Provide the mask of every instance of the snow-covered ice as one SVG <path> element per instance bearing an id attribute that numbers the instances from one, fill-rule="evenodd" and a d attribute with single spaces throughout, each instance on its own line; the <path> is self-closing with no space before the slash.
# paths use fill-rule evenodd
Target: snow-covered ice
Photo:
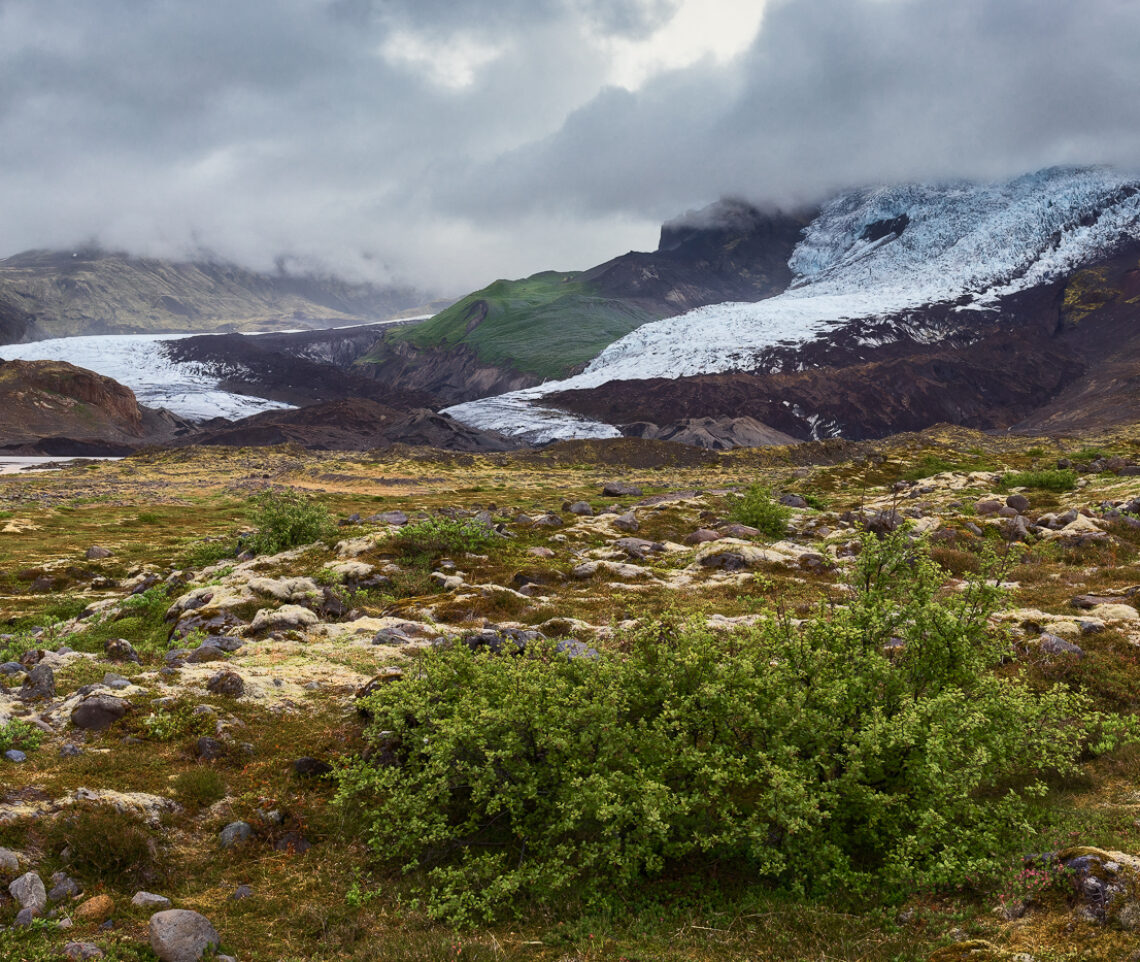
<path id="1" fill-rule="evenodd" d="M 162 348 L 163 342 L 189 336 L 184 334 L 161 334 L 157 335 L 94 335 L 52 339 L 22 344 L 0 345 L 0 360 L 50 360 L 65 361 L 111 378 L 131 388 L 140 403 L 152 407 L 164 407 L 176 414 L 194 420 L 204 420 L 218 416 L 234 419 L 273 409 L 289 408 L 290 405 L 217 389 L 218 375 L 214 368 L 192 363 L 174 363 Z"/>
<path id="2" fill-rule="evenodd" d="M 989 324 L 999 297 L 1039 285 L 1104 255 L 1124 239 L 1140 239 L 1140 180 L 1110 168 L 1054 168 L 998 184 L 905 185 L 848 191 L 825 204 L 788 261 L 795 278 L 786 293 L 760 302 L 717 304 L 644 325 L 605 348 L 578 376 L 501 396 L 453 406 L 445 412 L 470 425 L 542 441 L 561 437 L 614 436 L 614 427 L 537 406 L 542 396 L 562 389 L 593 388 L 613 380 L 670 377 L 758 369 L 765 351 L 782 345 L 795 346 L 828 336 L 849 322 L 880 319 L 932 304 L 960 302 L 964 323 Z M 867 228 L 904 215 L 909 219 L 903 232 L 869 240 Z M 916 341 L 940 340 L 943 331 L 899 324 L 898 330 Z M 864 336 L 861 343 L 872 344 L 878 339 Z"/>

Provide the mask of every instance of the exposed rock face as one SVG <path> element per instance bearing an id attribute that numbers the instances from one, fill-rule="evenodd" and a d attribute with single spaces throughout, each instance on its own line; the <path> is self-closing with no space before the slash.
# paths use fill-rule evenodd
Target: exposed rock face
<path id="1" fill-rule="evenodd" d="M 379 382 L 406 390 L 429 392 L 446 404 L 513 391 L 539 383 L 539 377 L 481 361 L 475 351 L 466 345 L 434 349 L 418 348 L 406 343 L 390 342 L 384 345 L 383 359 L 359 365 L 360 372 L 374 378 Z"/>
<path id="2" fill-rule="evenodd" d="M 586 271 L 583 277 L 596 283 L 606 296 L 631 300 L 663 318 L 709 304 L 727 301 L 755 301 L 783 291 L 793 279 L 788 259 L 815 212 L 786 213 L 774 210 L 763 211 L 742 200 L 726 198 L 698 211 L 691 211 L 663 225 L 656 253 L 631 252 Z"/>
<path id="3" fill-rule="evenodd" d="M 255 338 L 237 334 L 177 339 L 167 344 L 164 349 L 174 361 L 195 363 L 220 380 L 221 389 L 303 406 L 347 398 L 363 398 L 397 407 L 435 407 L 434 395 L 422 391 L 379 381 L 305 354 L 314 342 L 309 335 L 274 335 Z M 343 345 L 368 342 L 379 335 L 375 330 L 358 341 L 341 341 L 344 359 L 354 354 L 355 348 Z M 326 332 L 322 342 L 331 354 L 337 354 L 331 332 Z"/>
<path id="4" fill-rule="evenodd" d="M 140 445 L 168 440 L 189 429 L 188 423 L 164 411 L 155 411 L 141 407 L 130 389 L 109 378 L 64 362 L 48 361 L 0 361 L 0 409 L 6 414 L 0 425 L 0 448 L 29 450 L 38 449 L 48 454 L 67 453 L 57 449 L 71 446 L 76 454 L 89 453 L 124 454 Z"/>
<path id="5" fill-rule="evenodd" d="M 533 339 L 561 337 L 568 326 L 581 334 L 580 341 L 562 346 L 577 351 L 585 341 L 599 349 L 648 320 L 670 317 L 701 306 L 728 301 L 756 301 L 784 291 L 793 276 L 787 262 L 811 214 L 764 212 L 742 201 L 729 200 L 686 215 L 663 226 L 657 252 L 631 252 L 580 273 L 538 275 L 521 282 L 498 282 L 461 300 L 445 324 L 446 313 L 421 326 L 430 333 L 413 340 L 386 338 L 360 365 L 388 386 L 433 392 L 447 405 L 533 386 L 553 373 L 564 375 L 588 361 L 591 354 L 559 356 L 557 348 L 534 352 Z M 519 340 L 532 340 L 523 350 L 513 342 L 510 331 L 527 332 Z M 546 288 L 538 294 L 524 288 L 541 277 Z M 559 289 L 564 285 L 573 290 L 569 295 Z"/>
<path id="6" fill-rule="evenodd" d="M 424 408 L 398 409 L 365 399 L 335 401 L 294 410 L 266 412 L 234 422 L 207 428 L 178 440 L 180 444 L 247 446 L 292 443 L 319 450 L 358 450 L 389 447 L 394 444 L 420 445 L 459 451 L 506 451 L 520 445 L 495 433 L 470 428 L 451 418 Z"/>
<path id="7" fill-rule="evenodd" d="M 1087 370 L 1081 359 L 1054 339 L 1057 311 L 1054 297 L 1043 298 L 1042 313 L 1023 325 L 1000 331 L 965 346 L 927 345 L 901 341 L 873 350 L 852 347 L 845 360 L 843 342 L 828 344 L 822 366 L 770 374 L 725 373 L 682 378 L 611 382 L 594 389 L 564 391 L 549 395 L 543 402 L 610 423 L 628 425 L 622 431 L 649 437 L 668 437 L 667 428 L 631 428 L 636 421 L 671 427 L 677 422 L 700 418 L 724 420 L 748 414 L 774 432 L 799 440 L 822 436 L 839 436 L 859 440 L 948 422 L 983 429 L 1010 427 L 1044 405 Z M 801 352 L 801 362 L 811 364 L 809 355 L 825 352 L 823 348 Z"/>
<path id="8" fill-rule="evenodd" d="M 622 426 L 622 433 L 626 435 L 688 444 L 715 450 L 725 450 L 737 447 L 761 447 L 796 443 L 797 438 L 773 429 L 751 417 L 732 417 L 718 418 L 707 417 L 686 419 L 661 426 L 646 422 L 641 422 Z"/>

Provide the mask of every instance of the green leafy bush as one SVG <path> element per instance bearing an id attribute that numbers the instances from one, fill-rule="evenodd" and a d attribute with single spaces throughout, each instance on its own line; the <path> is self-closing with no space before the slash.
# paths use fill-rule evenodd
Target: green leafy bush
<path id="1" fill-rule="evenodd" d="M 393 541 L 402 557 L 412 563 L 429 563 L 448 555 L 482 551 L 493 543 L 496 536 L 492 528 L 480 521 L 473 519 L 452 519 L 444 517 L 435 517 L 411 523 L 400 529 Z"/>
<path id="2" fill-rule="evenodd" d="M 591 661 L 535 647 L 512 659 L 472 653 L 464 645 L 428 651 L 416 671 L 367 698 L 373 757 L 341 766 L 339 800 L 358 817 L 373 849 L 419 875 L 431 914 L 460 923 L 491 917 L 527 896 L 547 901 L 577 896 L 594 903 L 614 902 L 653 875 L 711 861 L 796 889 L 909 891 L 917 884 L 952 884 L 1001 870 L 1001 858 L 1033 833 L 1034 799 L 1045 791 L 1040 779 L 1053 772 L 1072 772 L 1084 747 L 1106 748 L 1126 727 L 1091 711 L 1086 697 L 1058 688 L 1039 693 L 988 670 L 1007 650 L 985 627 L 1000 592 L 978 578 L 964 591 L 942 592 L 942 574 L 924 549 L 898 533 L 882 541 L 865 538 L 848 607 L 821 611 L 796 626 L 776 619 L 739 633 L 716 634 L 699 623 L 653 625 L 628 638 L 624 649 Z"/>
<path id="3" fill-rule="evenodd" d="M 259 554 L 272 554 L 329 537 L 335 532 L 336 526 L 327 508 L 320 502 L 301 492 L 286 490 L 282 491 L 270 490 L 251 498 L 253 508 L 251 519 L 257 530 L 248 543 L 249 549 Z"/>
<path id="4" fill-rule="evenodd" d="M 1004 490 L 1019 487 L 1034 488 L 1061 492 L 1076 488 L 1077 474 L 1073 469 L 1042 469 L 1022 472 L 1015 472 L 1004 474 L 998 486 Z"/>
<path id="5" fill-rule="evenodd" d="M 787 524 L 792 514 L 791 509 L 777 502 L 773 497 L 769 488 L 758 483 L 750 486 L 741 497 L 737 498 L 730 507 L 729 517 L 732 521 L 754 527 L 773 538 L 783 538 L 787 532 Z"/>
<path id="6" fill-rule="evenodd" d="M 0 727 L 0 753 L 15 749 L 26 752 L 32 752 L 39 748 L 44 736 L 43 731 L 32 723 L 19 719 L 12 719 Z"/>
<path id="7" fill-rule="evenodd" d="M 168 742 L 187 737 L 196 737 L 211 733 L 215 727 L 213 717 L 205 713 L 195 714 L 191 705 L 182 701 L 168 707 L 157 707 L 139 721 L 139 732 L 152 741 Z"/>

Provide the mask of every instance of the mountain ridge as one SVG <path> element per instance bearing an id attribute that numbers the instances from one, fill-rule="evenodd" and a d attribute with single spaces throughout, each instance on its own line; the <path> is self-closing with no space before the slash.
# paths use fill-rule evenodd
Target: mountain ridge
<path id="1" fill-rule="evenodd" d="M 387 319 L 423 306 L 428 296 L 409 287 L 386 287 L 348 282 L 329 276 L 258 273 L 227 262 L 162 260 L 99 250 L 55 251 L 34 249 L 0 260 L 0 344 L 87 334 L 146 333 L 203 333 L 224 330 L 277 330 L 283 326 L 320 328 Z"/>

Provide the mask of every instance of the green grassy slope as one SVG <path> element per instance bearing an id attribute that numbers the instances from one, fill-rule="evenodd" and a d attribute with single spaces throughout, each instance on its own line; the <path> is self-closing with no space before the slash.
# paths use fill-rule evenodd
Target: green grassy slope
<path id="1" fill-rule="evenodd" d="M 447 349 L 462 345 L 470 347 L 483 362 L 507 367 L 542 378 L 560 377 L 596 356 L 603 348 L 642 324 L 659 316 L 631 304 L 602 296 L 576 272 L 564 273 L 550 271 L 519 280 L 500 280 L 471 294 L 429 320 L 391 332 L 388 340 L 404 342 L 419 349 Z M 384 348 L 381 344 L 364 362 L 383 361 Z"/>

